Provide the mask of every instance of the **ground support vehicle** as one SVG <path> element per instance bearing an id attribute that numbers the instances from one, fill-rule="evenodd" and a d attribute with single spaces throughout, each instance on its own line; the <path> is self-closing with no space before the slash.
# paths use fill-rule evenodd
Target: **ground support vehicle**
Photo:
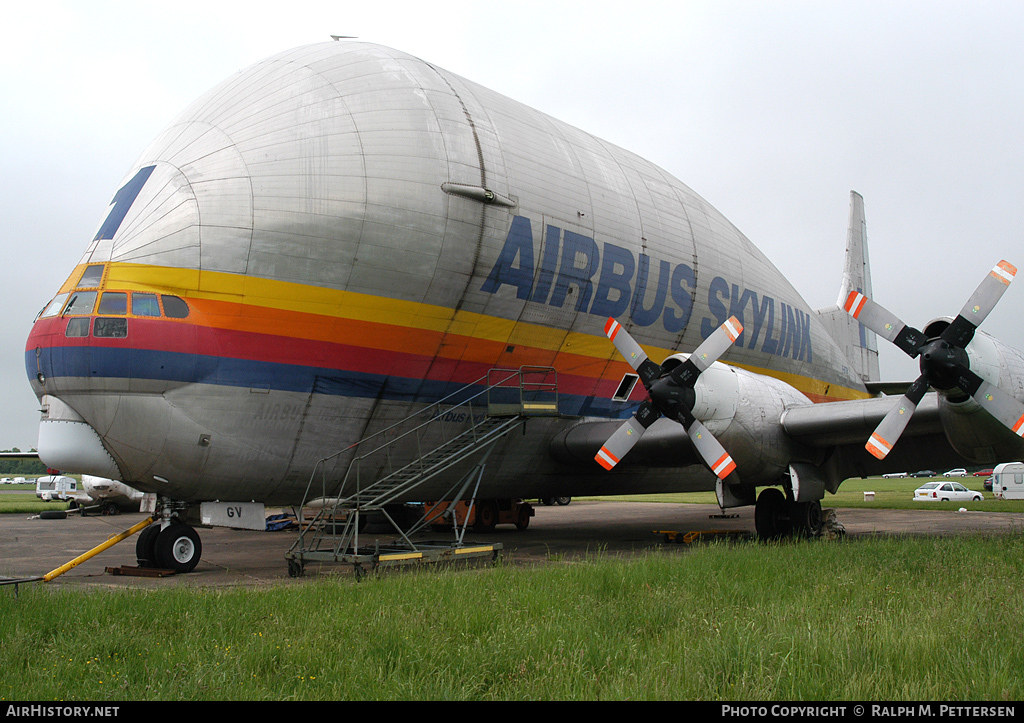
<path id="1" fill-rule="evenodd" d="M 456 503 L 454 510 L 454 524 L 460 526 L 472 526 L 475 531 L 492 531 L 497 524 L 514 524 L 519 530 L 525 530 L 529 526 L 530 518 L 536 514 L 533 506 L 521 499 L 510 499 L 463 501 Z M 453 522 L 451 514 L 445 514 L 449 509 L 450 502 L 425 502 L 426 522 L 436 526 L 451 526 Z"/>

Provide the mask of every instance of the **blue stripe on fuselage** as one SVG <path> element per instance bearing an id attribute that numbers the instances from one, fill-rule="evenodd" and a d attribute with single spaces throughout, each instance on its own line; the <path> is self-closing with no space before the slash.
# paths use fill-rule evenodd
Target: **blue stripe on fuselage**
<path id="1" fill-rule="evenodd" d="M 372 398 L 428 404 L 440 401 L 468 387 L 465 382 L 424 379 L 341 370 L 321 367 L 162 351 L 95 347 L 52 347 L 40 358 L 41 372 L 59 388 L 61 378 L 88 379 L 95 380 L 95 385 L 81 380 L 82 391 L 120 393 L 111 389 L 108 380 L 124 380 L 125 392 L 129 380 L 163 381 L 173 385 L 195 383 L 230 387 L 362 398 Z M 560 393 L 558 397 L 560 413 L 570 415 L 585 415 L 613 418 L 626 418 L 637 407 L 635 402 L 617 402 L 591 395 Z M 26 368 L 31 378 L 35 378 L 37 358 L 35 349 L 25 352 Z M 464 397 L 452 401 L 457 404 Z M 481 392 L 483 387 L 472 387 Z"/>

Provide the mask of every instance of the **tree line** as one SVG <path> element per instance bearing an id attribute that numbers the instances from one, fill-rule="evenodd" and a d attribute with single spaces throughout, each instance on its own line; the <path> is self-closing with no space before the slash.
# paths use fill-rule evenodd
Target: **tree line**
<path id="1" fill-rule="evenodd" d="M 42 462 L 37 459 L 8 459 L 0 458 L 0 476 L 17 476 L 40 475 L 46 474 L 47 468 Z M 16 447 L 8 450 L 1 450 L 5 452 L 19 453 L 22 451 Z"/>

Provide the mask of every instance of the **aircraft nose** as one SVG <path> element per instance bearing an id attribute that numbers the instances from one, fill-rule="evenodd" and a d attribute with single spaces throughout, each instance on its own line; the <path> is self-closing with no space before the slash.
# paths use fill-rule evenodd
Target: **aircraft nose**
<path id="1" fill-rule="evenodd" d="M 116 462 L 104 446 L 98 433 L 72 408 L 58 397 L 43 395 L 43 415 L 40 422 L 38 449 L 40 460 L 48 467 L 56 469 L 73 470 L 80 473 L 115 479 L 121 478 L 121 473 Z"/>

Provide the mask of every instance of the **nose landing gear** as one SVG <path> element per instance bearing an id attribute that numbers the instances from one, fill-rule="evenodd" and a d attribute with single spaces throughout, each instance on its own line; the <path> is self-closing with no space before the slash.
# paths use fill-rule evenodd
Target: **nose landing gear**
<path id="1" fill-rule="evenodd" d="M 136 542 L 136 554 L 139 567 L 155 568 L 172 570 L 177 573 L 185 573 L 193 571 L 201 558 L 202 546 L 198 533 L 190 526 L 172 518 L 167 525 L 153 525 L 143 530 Z"/>

